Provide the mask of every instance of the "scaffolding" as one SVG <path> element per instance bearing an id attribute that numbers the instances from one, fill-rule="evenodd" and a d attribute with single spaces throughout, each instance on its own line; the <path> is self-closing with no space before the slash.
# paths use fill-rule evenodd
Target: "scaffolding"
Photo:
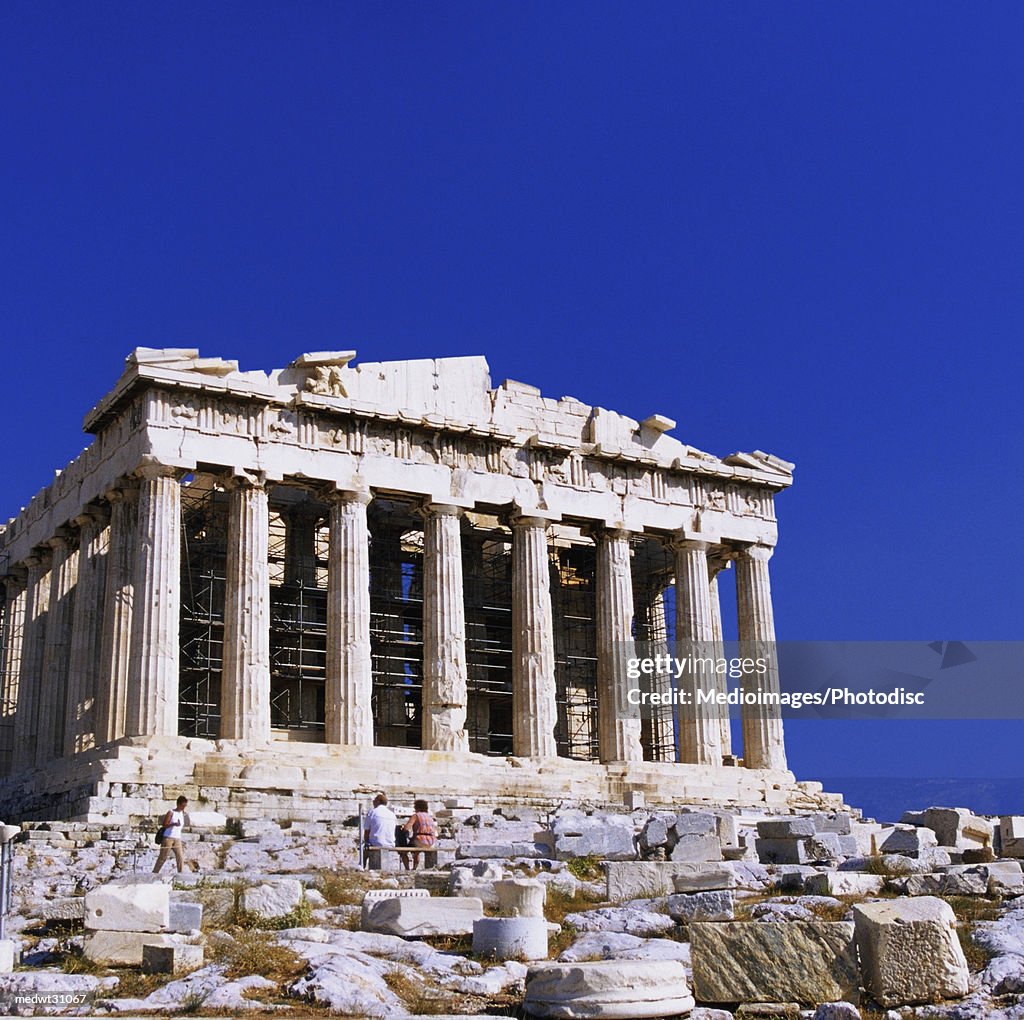
<path id="1" fill-rule="evenodd" d="M 423 608 L 422 571 L 422 530 L 409 505 L 379 499 L 375 501 L 369 521 L 370 535 L 370 564 L 371 652 L 373 683 L 372 702 L 376 744 L 384 746 L 422 747 Z"/>
<path id="2" fill-rule="evenodd" d="M 293 499 L 286 503 L 272 503 L 269 528 L 271 717 L 272 728 L 308 732 L 310 736 L 322 735 L 325 723 L 326 638 L 327 630 L 327 528 L 323 521 L 325 510 L 310 499 Z M 281 498 L 287 493 L 294 496 L 299 490 L 283 490 L 279 486 L 271 496 Z"/>
<path id="3" fill-rule="evenodd" d="M 512 574 L 510 533 L 491 518 L 467 514 L 462 533 L 464 599 L 466 616 L 467 698 L 467 726 L 470 750 L 488 755 L 509 755 L 513 753 L 512 637 Z"/>
<path id="4" fill-rule="evenodd" d="M 219 738 L 223 653 L 224 607 L 227 536 L 227 499 L 225 494 L 198 481 L 182 486 L 182 555 L 180 623 L 180 645 L 179 732 L 182 736 L 212 738 Z"/>
<path id="5" fill-rule="evenodd" d="M 7 632 L 10 625 L 10 591 L 6 589 L 4 598 L 0 604 L 0 774 L 5 775 L 10 773 L 13 746 L 14 718 L 16 709 L 19 663 L 11 663 L 7 661 L 9 645 Z"/>
<path id="6" fill-rule="evenodd" d="M 581 760 L 597 760 L 599 756 L 597 719 L 598 703 L 597 695 L 596 600 L 596 552 L 593 544 L 556 545 L 550 552 L 553 611 L 555 622 L 555 660 L 557 720 L 555 736 L 559 756 Z"/>

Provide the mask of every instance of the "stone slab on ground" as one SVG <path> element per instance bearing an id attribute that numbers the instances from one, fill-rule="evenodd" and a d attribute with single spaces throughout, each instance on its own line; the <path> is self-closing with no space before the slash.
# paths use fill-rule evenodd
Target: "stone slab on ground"
<path id="1" fill-rule="evenodd" d="M 606 897 L 609 902 L 623 902 L 628 900 L 669 895 L 674 892 L 690 892 L 740 887 L 755 888 L 767 880 L 767 872 L 759 865 L 748 866 L 743 862 L 699 862 L 644 861 L 640 862 L 607 862 L 606 867 Z"/>
<path id="2" fill-rule="evenodd" d="M 95 963 L 112 966 L 140 966 L 143 958 L 143 949 L 146 944 L 166 946 L 177 944 L 185 939 L 181 935 L 144 932 L 110 931 L 95 931 L 87 934 L 83 941 L 83 955 Z"/>
<path id="3" fill-rule="evenodd" d="M 203 904 L 196 902 L 189 902 L 181 900 L 172 900 L 169 904 L 169 919 L 167 927 L 169 931 L 181 933 L 200 929 L 202 925 L 203 913 Z"/>
<path id="4" fill-rule="evenodd" d="M 807 876 L 804 881 L 804 889 L 808 894 L 833 896 L 876 895 L 881 891 L 885 883 L 884 876 L 852 872 L 829 871 Z"/>
<path id="5" fill-rule="evenodd" d="M 605 860 L 632 860 L 636 858 L 632 820 L 629 816 L 602 814 L 588 815 L 578 810 L 569 810 L 558 813 L 551 825 L 556 859 L 563 860 L 583 856 L 593 856 Z"/>
<path id="6" fill-rule="evenodd" d="M 882 843 L 879 849 L 884 854 L 901 854 L 912 857 L 917 857 L 924 851 L 937 846 L 938 842 L 936 835 L 933 830 L 920 826 L 897 824 Z"/>
<path id="7" fill-rule="evenodd" d="M 766 839 L 792 839 L 813 836 L 817 830 L 813 819 L 806 816 L 796 816 L 790 818 L 768 819 L 757 822 L 757 833 L 759 838 Z"/>
<path id="8" fill-rule="evenodd" d="M 87 892 L 85 898 L 85 925 L 87 929 L 104 931 L 157 932 L 166 927 L 169 919 L 169 886 L 155 878 L 151 881 L 119 880 L 107 883 Z"/>
<path id="9" fill-rule="evenodd" d="M 721 861 L 723 856 L 721 844 L 715 831 L 708 833 L 687 833 L 681 836 L 671 850 L 670 859 L 675 862 L 710 862 Z"/>
<path id="10" fill-rule="evenodd" d="M 732 921 L 734 917 L 734 899 L 732 890 L 719 890 L 691 893 L 675 894 L 667 898 L 668 914 L 675 920 L 684 924 L 705 921 Z"/>
<path id="11" fill-rule="evenodd" d="M 361 930 L 409 938 L 439 935 L 464 935 L 473 933 L 473 922 L 483 917 L 483 903 L 478 897 L 393 897 L 364 904 L 361 920 Z"/>
<path id="12" fill-rule="evenodd" d="M 691 948 L 695 994 L 700 1001 L 722 1003 L 793 1001 L 809 1005 L 832 1000 L 858 1001 L 860 979 L 854 940 L 854 926 L 851 922 L 788 921 L 784 922 L 760 922 L 694 923 L 690 925 Z"/>
<path id="13" fill-rule="evenodd" d="M 302 882 L 296 879 L 289 878 L 268 880 L 258 885 L 242 889 L 239 899 L 239 905 L 243 911 L 266 918 L 277 918 L 287 915 L 299 905 L 302 899 L 303 891 Z"/>
<path id="14" fill-rule="evenodd" d="M 865 989 L 886 1008 L 965 996 L 968 990 L 968 967 L 956 933 L 956 919 L 952 909 L 945 901 L 932 897 L 919 897 L 860 904 L 854 907 L 857 946 L 862 964 Z"/>
<path id="15" fill-rule="evenodd" d="M 545 964 L 530 968 L 527 974 L 524 1007 L 531 1016 L 549 1018 L 611 1017 L 618 1018 L 656 1018 L 690 1013 L 694 1006 L 694 998 L 690 993 L 685 966 L 677 961 L 609 961 Z"/>
<path id="16" fill-rule="evenodd" d="M 204 963 L 204 946 L 188 944 L 157 945 L 149 943 L 142 946 L 142 968 L 144 973 L 157 974 L 182 974 L 194 971 L 202 967 Z"/>

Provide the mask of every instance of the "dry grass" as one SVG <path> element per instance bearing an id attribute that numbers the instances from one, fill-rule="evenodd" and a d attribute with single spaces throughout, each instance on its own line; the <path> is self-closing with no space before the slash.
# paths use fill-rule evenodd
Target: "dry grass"
<path id="1" fill-rule="evenodd" d="M 1001 913 L 1001 901 L 979 896 L 946 896 L 942 898 L 951 906 L 959 922 L 989 921 L 998 919 Z"/>
<path id="2" fill-rule="evenodd" d="M 316 883 L 316 888 L 325 898 L 329 906 L 361 905 L 364 895 L 367 891 L 380 887 L 373 873 L 357 869 L 344 869 L 337 872 L 321 872 Z"/>
<path id="3" fill-rule="evenodd" d="M 230 941 L 226 939 L 209 947 L 208 956 L 211 962 L 222 964 L 229 979 L 235 979 L 250 975 L 259 975 L 281 984 L 295 979 L 306 970 L 306 962 L 291 949 L 277 942 L 273 935 L 265 930 L 234 928 L 229 933 L 232 937 Z"/>
<path id="4" fill-rule="evenodd" d="M 403 1002 L 412 1015 L 428 1015 L 449 1014 L 457 1011 L 458 1003 L 451 995 L 438 988 L 429 988 L 425 986 L 422 978 L 418 975 L 414 976 L 406 969 L 395 967 L 384 973 L 385 983 Z"/>
<path id="5" fill-rule="evenodd" d="M 80 947 L 62 947 L 60 963 L 63 974 L 88 974 L 92 975 L 103 973 L 105 969 L 84 955 Z"/>
<path id="6" fill-rule="evenodd" d="M 117 970 L 119 980 L 115 990 L 116 998 L 144 998 L 173 979 L 171 975 L 144 974 L 140 968 L 131 967 Z"/>
<path id="7" fill-rule="evenodd" d="M 559 924 L 563 924 L 565 916 L 572 913 L 582 912 L 594 909 L 604 901 L 599 897 L 584 890 L 579 890 L 574 894 L 570 896 L 564 890 L 548 885 L 545 909 L 545 916 L 548 920 Z"/>

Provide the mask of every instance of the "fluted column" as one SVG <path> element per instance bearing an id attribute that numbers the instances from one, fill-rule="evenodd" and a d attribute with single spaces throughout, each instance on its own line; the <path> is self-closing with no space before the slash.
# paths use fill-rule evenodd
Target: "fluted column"
<path id="1" fill-rule="evenodd" d="M 64 746 L 65 716 L 74 596 L 78 566 L 78 551 L 70 532 L 63 531 L 47 541 L 53 551 L 46 642 L 42 663 L 42 681 L 38 706 L 39 718 L 38 740 L 36 747 L 36 764 L 42 765 L 63 754 Z"/>
<path id="2" fill-rule="evenodd" d="M 625 663 L 632 640 L 632 628 L 634 609 L 628 532 L 621 530 L 602 531 L 597 537 L 596 574 L 597 679 L 598 705 L 599 755 L 602 762 L 643 760 L 639 708 L 629 705 L 626 697 L 627 683 Z"/>
<path id="3" fill-rule="evenodd" d="M 163 465 L 145 465 L 138 473 L 141 477 L 138 501 L 137 552 L 134 574 L 129 680 L 126 716 L 127 735 L 176 736 L 178 732 L 181 541 L 181 500 L 178 472 Z"/>
<path id="4" fill-rule="evenodd" d="M 554 639 L 546 520 L 523 516 L 512 521 L 512 619 L 513 753 L 525 757 L 543 756 L 556 757 L 557 749 L 554 733 L 557 718 Z"/>
<path id="5" fill-rule="evenodd" d="M 454 506 L 433 504 L 424 509 L 423 600 L 423 707 L 422 744 L 424 749 L 451 751 L 469 751 L 467 728 L 467 662 L 465 640 L 465 615 L 460 522 L 460 509 Z"/>
<path id="6" fill-rule="evenodd" d="M 736 559 L 736 574 L 738 626 L 741 655 L 755 658 L 764 657 L 768 664 L 767 672 L 758 678 L 758 685 L 763 692 L 778 692 L 780 688 L 775 647 L 775 632 L 768 566 L 773 549 L 754 545 L 741 550 Z M 745 766 L 749 768 L 787 769 L 781 712 L 778 706 L 742 705 L 742 726 Z"/>
<path id="7" fill-rule="evenodd" d="M 343 491 L 330 495 L 327 614 L 327 643 L 325 709 L 325 739 L 329 743 L 372 747 L 374 740 L 372 705 L 372 667 L 370 637 L 370 576 L 367 508 L 372 498 L 367 492 Z"/>
<path id="8" fill-rule="evenodd" d="M 27 595 L 25 571 L 18 571 L 4 578 L 5 598 L 5 607 L 2 658 L 2 695 L 0 699 L 0 775 L 6 775 L 10 770 L 13 754 L 15 735 L 15 722 L 18 700 L 18 691 L 21 667 Z"/>
<path id="9" fill-rule="evenodd" d="M 728 565 L 728 559 L 723 559 L 719 556 L 711 556 L 709 560 L 709 591 L 714 649 L 713 655 L 717 658 L 725 657 L 724 637 L 718 579 L 719 573 Z M 721 750 L 723 756 L 732 755 L 730 716 L 728 706 L 723 706 L 719 711 L 719 721 L 721 737 Z M 721 674 L 718 678 L 718 689 L 724 694 L 728 694 L 728 678 Z"/>
<path id="10" fill-rule="evenodd" d="M 715 655 L 712 610 L 709 590 L 708 541 L 682 539 L 674 543 L 676 591 L 676 634 L 677 658 L 708 659 Z M 688 697 L 688 702 L 678 705 L 680 761 L 702 765 L 721 765 L 721 732 L 718 716 L 721 709 L 700 699 L 701 694 L 714 693 L 718 688 L 716 675 L 705 667 L 684 669 L 679 679 L 680 688 Z"/>
<path id="11" fill-rule="evenodd" d="M 25 623 L 15 725 L 15 739 L 11 766 L 15 769 L 31 767 L 35 764 L 39 730 L 39 703 L 49 604 L 51 551 L 47 548 L 38 550 L 24 560 L 27 571 Z"/>
<path id="12" fill-rule="evenodd" d="M 99 657 L 95 714 L 96 744 L 101 745 L 125 736 L 130 662 L 130 649 L 138 516 L 138 485 L 132 480 L 106 493 L 105 497 L 110 506 L 110 516 Z"/>
<path id="13" fill-rule="evenodd" d="M 228 482 L 229 497 L 225 586 L 224 638 L 221 701 L 221 736 L 226 739 L 265 742 L 270 740 L 270 654 L 269 511 L 268 496 L 264 482 L 244 477 L 235 477 Z"/>
<path id="14" fill-rule="evenodd" d="M 70 755 L 94 746 L 96 721 L 94 712 L 98 671 L 98 655 L 105 575 L 107 536 L 104 517 L 97 509 L 75 517 L 74 522 L 79 528 L 79 543 L 77 581 L 75 592 L 68 671 L 63 753 Z"/>

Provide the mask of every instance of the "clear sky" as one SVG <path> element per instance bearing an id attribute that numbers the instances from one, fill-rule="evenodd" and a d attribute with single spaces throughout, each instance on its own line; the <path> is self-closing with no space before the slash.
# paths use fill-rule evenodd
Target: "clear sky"
<path id="1" fill-rule="evenodd" d="M 777 500 L 781 539 L 772 567 L 778 631 L 782 639 L 1021 639 L 1024 604 L 1021 372 L 1024 151 L 1023 8 L 1011 3 L 300 3 L 69 4 L 10 0 L 0 8 L 0 242 L 4 439 L 0 454 L 0 515 L 11 515 L 85 445 L 80 418 L 118 376 L 124 355 L 135 346 L 194 346 L 254 368 L 280 367 L 305 350 L 356 348 L 363 361 L 484 353 L 496 382 L 509 376 L 639 417 L 658 411 L 677 420 L 680 439 L 721 455 L 760 447 L 797 463 L 795 488 Z M 1020 775 L 1021 722 L 919 725 L 814 723 L 791 727 L 790 754 L 797 775 Z"/>

